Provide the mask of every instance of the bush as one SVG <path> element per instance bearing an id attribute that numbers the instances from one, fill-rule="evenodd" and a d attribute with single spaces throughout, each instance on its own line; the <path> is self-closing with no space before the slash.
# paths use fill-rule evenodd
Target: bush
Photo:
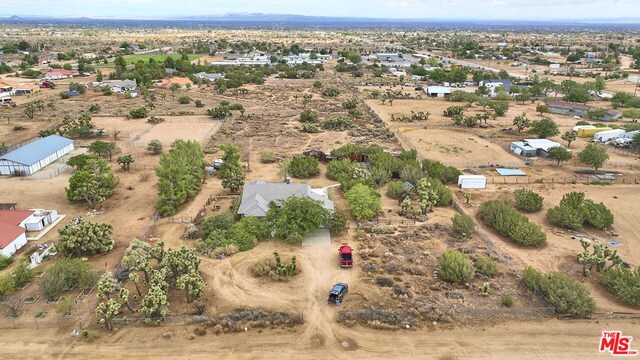
<path id="1" fill-rule="evenodd" d="M 328 130 L 342 131 L 351 128 L 351 121 L 348 117 L 339 115 L 334 115 L 329 117 L 329 118 L 322 122 L 322 128 Z"/>
<path id="2" fill-rule="evenodd" d="M 61 99 L 68 99 L 72 96 L 67 92 L 60 92 L 60 95 Z"/>
<path id="3" fill-rule="evenodd" d="M 504 306 L 508 307 L 512 307 L 513 305 L 513 298 L 511 295 L 503 294 L 501 297 L 501 304 Z"/>
<path id="4" fill-rule="evenodd" d="M 265 220 L 261 219 L 252 216 L 244 217 L 233 226 L 239 230 L 244 232 L 256 238 L 256 240 L 261 241 L 267 238 L 270 234 L 270 230 L 269 225 Z"/>
<path id="5" fill-rule="evenodd" d="M 380 196 L 371 188 L 365 185 L 358 183 L 353 186 L 344 194 L 348 205 L 351 210 L 353 215 L 356 220 L 367 220 L 376 216 L 380 210 L 381 206 Z"/>
<path id="6" fill-rule="evenodd" d="M 308 178 L 316 175 L 320 172 L 318 159 L 310 156 L 306 156 L 302 157 L 296 157 L 291 160 L 289 166 L 289 171 L 291 175 L 297 178 Z"/>
<path id="7" fill-rule="evenodd" d="M 431 185 L 432 189 L 436 192 L 437 199 L 435 205 L 437 207 L 450 205 L 453 200 L 453 194 L 449 188 L 444 185 L 441 181 L 435 178 L 429 177 L 428 176 L 427 180 Z"/>
<path id="8" fill-rule="evenodd" d="M 130 110 L 129 114 L 131 118 L 137 119 L 144 118 L 148 116 L 148 111 L 146 108 L 142 107 L 140 108 L 138 108 Z"/>
<path id="9" fill-rule="evenodd" d="M 387 189 L 387 196 L 393 199 L 399 199 L 405 194 L 406 190 L 404 183 L 401 181 L 393 181 L 388 184 Z"/>
<path id="10" fill-rule="evenodd" d="M 331 215 L 329 222 L 329 229 L 331 234 L 340 234 L 347 230 L 348 220 L 347 215 L 341 210 L 335 209 Z"/>
<path id="11" fill-rule="evenodd" d="M 544 199 L 542 196 L 531 190 L 525 189 L 518 189 L 514 191 L 515 199 L 515 207 L 520 210 L 528 212 L 533 212 L 538 211 L 542 208 Z"/>
<path id="12" fill-rule="evenodd" d="M 336 97 L 340 94 L 340 90 L 338 88 L 334 87 L 329 87 L 331 88 L 326 88 L 326 89 L 322 91 L 322 95 L 326 97 Z"/>
<path id="13" fill-rule="evenodd" d="M 251 272 L 254 277 L 260 277 L 264 276 L 269 275 L 271 271 L 275 268 L 275 264 L 273 260 L 269 258 L 265 258 L 254 263 L 251 267 Z"/>
<path id="14" fill-rule="evenodd" d="M 155 139 L 153 140 L 151 140 L 148 144 L 146 150 L 156 155 L 161 154 L 162 152 L 163 146 L 161 142 L 159 140 Z"/>
<path id="15" fill-rule="evenodd" d="M 228 211 L 221 214 L 211 217 L 206 218 L 202 223 L 202 228 L 204 235 L 203 237 L 206 238 L 212 233 L 216 230 L 228 230 L 232 227 L 235 222 L 234 216 L 235 215 Z"/>
<path id="16" fill-rule="evenodd" d="M 10 265 L 13 261 L 14 260 L 10 257 L 7 257 L 3 255 L 0 255 L 0 270 L 3 269 L 4 269 Z"/>
<path id="17" fill-rule="evenodd" d="M 455 214 L 452 218 L 453 227 L 454 231 L 464 238 L 469 237 L 473 234 L 475 225 L 471 216 L 463 214 Z"/>
<path id="18" fill-rule="evenodd" d="M 422 170 L 427 176 L 435 178 L 439 180 L 445 184 L 457 184 L 458 178 L 462 173 L 456 168 L 452 166 L 447 166 L 438 161 L 433 161 L 426 159 L 422 161 Z"/>
<path id="19" fill-rule="evenodd" d="M 598 229 L 606 229 L 611 227 L 614 221 L 614 216 L 608 208 L 602 203 L 597 204 L 590 200 L 585 200 L 581 209 L 583 217 L 588 224 Z"/>
<path id="20" fill-rule="evenodd" d="M 596 304 L 588 289 L 582 284 L 572 279 L 564 273 L 558 272 L 552 272 L 544 274 L 528 266 L 523 273 L 523 279 L 526 285 L 532 289 L 537 288 L 556 309 L 556 314 L 567 314 L 573 316 L 583 316 L 591 313 L 595 310 Z"/>
<path id="21" fill-rule="evenodd" d="M 632 270 L 614 267 L 605 271 L 603 276 L 600 280 L 600 284 L 609 292 L 625 304 L 633 306 L 640 306 L 640 269 Z"/>
<path id="22" fill-rule="evenodd" d="M 80 259 L 67 259 L 63 258 L 58 260 L 46 270 L 41 279 L 40 286 L 44 293 L 47 299 L 56 298 L 61 296 L 63 292 L 80 285 L 85 287 L 90 286 L 93 279 L 90 270 L 90 265 Z"/>
<path id="23" fill-rule="evenodd" d="M 494 277 L 498 275 L 498 265 L 495 260 L 488 256 L 479 256 L 475 263 L 476 272 L 480 274 L 484 275 L 488 277 Z"/>
<path id="24" fill-rule="evenodd" d="M 552 224 L 556 226 L 577 231 L 582 231 L 582 225 L 584 221 L 583 214 L 580 210 L 567 206 L 560 205 L 553 208 L 547 210 L 546 219 Z"/>
<path id="25" fill-rule="evenodd" d="M 327 177 L 333 180 L 340 181 L 346 177 L 349 173 L 352 165 L 351 159 L 345 158 L 341 160 L 334 160 L 330 161 L 327 165 Z"/>
<path id="26" fill-rule="evenodd" d="M 12 271 L 11 275 L 15 284 L 16 288 L 20 288 L 29 283 L 36 275 L 34 270 L 29 268 L 26 264 L 20 264 Z"/>
<path id="27" fill-rule="evenodd" d="M 148 119 L 147 118 L 147 123 L 148 123 L 153 125 L 158 124 L 165 121 L 165 119 L 160 117 L 153 116 Z"/>
<path id="28" fill-rule="evenodd" d="M 486 224 L 493 227 L 500 233 L 510 238 L 519 245 L 536 247 L 540 246 L 546 242 L 546 235 L 539 225 L 530 222 L 526 216 L 520 214 L 512 208 L 509 202 L 502 200 L 492 200 L 481 204 L 478 211 L 479 218 Z"/>
<path id="29" fill-rule="evenodd" d="M 307 133 L 320 133 L 321 131 L 322 130 L 315 125 L 316 124 L 307 123 L 303 123 L 302 126 L 302 132 Z"/>
<path id="30" fill-rule="evenodd" d="M 316 123 L 318 120 L 318 116 L 317 112 L 311 109 L 305 109 L 300 115 L 300 121 L 304 123 Z"/>
<path id="31" fill-rule="evenodd" d="M 275 153 L 271 151 L 265 151 L 260 154 L 260 159 L 262 163 L 266 164 L 273 163 L 277 162 L 277 157 Z"/>
<path id="32" fill-rule="evenodd" d="M 188 104 L 192 102 L 193 101 L 191 97 L 184 95 L 186 96 L 181 96 L 178 100 L 179 103 L 182 104 Z"/>
<path id="33" fill-rule="evenodd" d="M 467 255 L 455 250 L 446 250 L 438 260 L 438 275 L 442 278 L 448 281 L 464 284 L 472 280 L 475 275 L 475 269 L 470 259 Z"/>

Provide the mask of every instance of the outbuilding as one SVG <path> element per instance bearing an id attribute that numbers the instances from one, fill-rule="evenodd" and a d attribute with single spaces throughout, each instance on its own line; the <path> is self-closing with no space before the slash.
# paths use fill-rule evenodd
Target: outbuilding
<path id="1" fill-rule="evenodd" d="M 511 151 L 516 154 L 525 157 L 533 157 L 537 156 L 546 157 L 548 156 L 548 150 L 553 147 L 564 147 L 560 144 L 556 142 L 546 139 L 525 139 L 521 141 L 515 141 L 511 143 L 510 148 Z"/>
<path id="2" fill-rule="evenodd" d="M 34 212 L 30 210 L 0 210 L 0 254 L 9 258 L 27 243 L 25 224 L 32 216 Z"/>
<path id="3" fill-rule="evenodd" d="M 0 175 L 31 175 L 67 154 L 74 149 L 73 140 L 56 135 L 50 135 L 50 136 L 34 141 L 15 150 L 0 156 Z"/>
<path id="4" fill-rule="evenodd" d="M 458 186 L 462 189 L 485 189 L 487 180 L 485 175 L 460 175 L 458 179 Z"/>
<path id="5" fill-rule="evenodd" d="M 450 95 L 451 93 L 451 89 L 447 87 L 439 86 L 429 86 L 424 89 L 424 92 L 430 97 L 435 97 L 442 98 Z"/>

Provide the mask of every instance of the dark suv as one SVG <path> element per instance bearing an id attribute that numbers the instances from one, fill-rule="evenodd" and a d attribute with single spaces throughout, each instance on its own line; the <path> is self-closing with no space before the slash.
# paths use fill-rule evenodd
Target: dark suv
<path id="1" fill-rule="evenodd" d="M 330 303 L 334 303 L 339 306 L 341 302 L 342 302 L 344 297 L 348 292 L 348 285 L 344 283 L 336 283 L 338 284 L 334 284 L 329 294 L 327 301 Z"/>

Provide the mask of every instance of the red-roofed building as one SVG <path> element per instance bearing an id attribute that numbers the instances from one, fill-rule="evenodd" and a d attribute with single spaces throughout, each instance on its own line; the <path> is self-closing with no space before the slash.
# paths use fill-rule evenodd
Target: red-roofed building
<path id="1" fill-rule="evenodd" d="M 0 210 L 0 254 L 9 257 L 14 254 L 27 243 L 25 223 L 31 218 L 34 213 L 32 210 Z"/>

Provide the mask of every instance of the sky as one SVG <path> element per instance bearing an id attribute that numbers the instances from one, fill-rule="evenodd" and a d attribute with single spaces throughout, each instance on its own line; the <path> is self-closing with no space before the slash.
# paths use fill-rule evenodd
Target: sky
<path id="1" fill-rule="evenodd" d="M 230 13 L 247 13 L 290 14 L 320 16 L 420 19 L 445 19 L 449 20 L 462 19 L 488 20 L 493 19 L 528 20 L 577 19 L 640 17 L 640 0 L 429 0 L 251 0 L 69 0 L 2 0 L 2 13 L 9 15 L 66 17 L 70 16 L 132 18 L 174 18 L 182 16 L 212 15 Z"/>

